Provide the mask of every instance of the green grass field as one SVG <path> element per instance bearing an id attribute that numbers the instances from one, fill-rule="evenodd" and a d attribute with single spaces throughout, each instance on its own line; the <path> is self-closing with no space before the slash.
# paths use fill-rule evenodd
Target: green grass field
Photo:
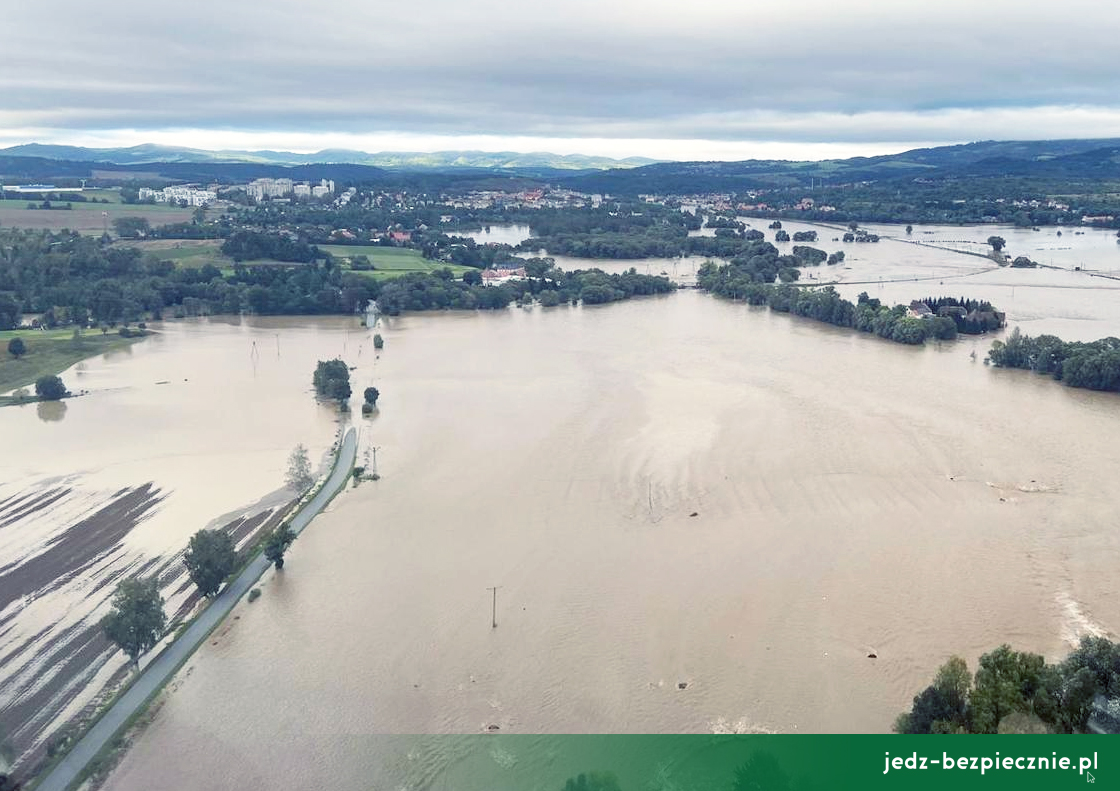
<path id="1" fill-rule="evenodd" d="M 134 247 L 156 256 L 162 260 L 170 260 L 181 266 L 189 268 L 197 268 L 209 263 L 221 268 L 228 268 L 232 271 L 233 261 L 221 253 L 221 240 L 161 240 L 120 240 L 115 245 L 122 247 Z"/>
<path id="2" fill-rule="evenodd" d="M 2 200 L 0 204 L 0 226 L 52 230 L 68 229 L 85 233 L 101 234 L 106 228 L 112 233 L 112 219 L 127 216 L 144 217 L 154 226 L 190 220 L 194 210 L 164 205 L 133 205 L 118 203 L 101 204 L 85 203 L 73 203 L 70 210 L 57 209 L 47 210 L 26 208 L 28 200 Z"/>
<path id="3" fill-rule="evenodd" d="M 115 331 L 104 335 L 99 330 L 85 331 L 78 342 L 73 341 L 73 327 L 54 330 L 20 330 L 0 331 L 0 393 L 23 387 L 31 388 L 40 376 L 60 373 L 81 360 L 128 346 L 142 338 L 122 338 Z M 8 343 L 12 337 L 22 337 L 28 351 L 17 360 L 8 353 Z M 69 387 L 74 383 L 65 382 Z"/>
<path id="4" fill-rule="evenodd" d="M 374 266 L 374 270 L 357 271 L 354 273 L 381 279 L 385 279 L 412 272 L 430 272 L 449 267 L 457 276 L 470 268 L 438 261 L 434 261 L 424 258 L 420 251 L 414 249 L 386 247 L 371 245 L 319 245 L 320 249 L 330 253 L 333 257 L 345 259 L 348 268 L 351 256 L 365 255 Z"/>

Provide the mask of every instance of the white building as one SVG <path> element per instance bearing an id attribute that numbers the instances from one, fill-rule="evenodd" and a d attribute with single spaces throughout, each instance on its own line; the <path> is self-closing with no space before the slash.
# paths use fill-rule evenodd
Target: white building
<path id="1" fill-rule="evenodd" d="M 217 199 L 217 192 L 210 190 L 202 190 L 192 186 L 172 186 L 157 190 L 141 187 L 138 191 L 140 200 L 153 200 L 157 203 L 177 203 L 185 202 L 188 206 L 195 207 L 205 206 Z"/>

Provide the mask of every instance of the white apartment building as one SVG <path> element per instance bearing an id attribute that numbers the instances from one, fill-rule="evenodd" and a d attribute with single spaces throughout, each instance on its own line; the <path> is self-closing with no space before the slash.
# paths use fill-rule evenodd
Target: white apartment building
<path id="1" fill-rule="evenodd" d="M 217 199 L 217 192 L 210 190 L 204 190 L 189 186 L 172 186 L 157 190 L 142 187 L 138 191 L 140 201 L 151 199 L 158 203 L 179 203 L 185 201 L 188 206 L 195 207 L 205 206 Z"/>

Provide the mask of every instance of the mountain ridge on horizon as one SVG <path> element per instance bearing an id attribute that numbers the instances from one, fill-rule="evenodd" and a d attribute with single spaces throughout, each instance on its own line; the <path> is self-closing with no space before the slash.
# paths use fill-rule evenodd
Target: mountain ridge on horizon
<path id="1" fill-rule="evenodd" d="M 525 168 L 548 168 L 558 170 L 601 170 L 638 167 L 665 161 L 643 157 L 616 158 L 577 154 L 556 154 L 549 152 L 493 152 L 477 150 L 447 150 L 432 152 L 383 151 L 374 153 L 348 149 L 324 149 L 309 153 L 269 150 L 212 150 L 144 143 L 133 146 L 98 148 L 32 142 L 0 149 L 0 156 L 29 157 L 69 161 L 83 161 L 122 165 L 161 163 L 240 163 L 282 165 L 328 164 L 352 164 L 386 168 L 433 169 L 460 168 L 504 169 Z"/>
<path id="2" fill-rule="evenodd" d="M 557 167 L 532 158 L 553 155 L 474 152 L 388 152 L 383 165 L 345 161 L 368 155 L 339 149 L 295 155 L 284 152 L 245 152 L 253 161 L 221 159 L 229 153 L 170 148 L 147 144 L 126 149 L 102 149 L 117 156 L 92 160 L 99 150 L 31 144 L 0 150 L 0 177 L 45 181 L 99 176 L 126 180 L 161 179 L 183 182 L 247 180 L 263 176 L 410 184 L 421 189 L 452 183 L 489 189 L 516 181 L 521 188 L 548 183 L 585 192 L 617 195 L 688 194 L 847 185 L 880 181 L 947 180 L 966 178 L 1027 177 L 1120 182 L 1120 137 L 1030 141 L 984 141 L 916 149 L 894 154 L 813 161 L 761 159 L 730 161 L 665 161 L 642 165 L 632 160 L 620 167 L 621 160 L 601 159 L 588 168 L 589 159 L 570 154 Z M 288 156 L 308 161 L 292 163 L 269 160 Z M 52 159 L 44 154 L 76 159 Z"/>

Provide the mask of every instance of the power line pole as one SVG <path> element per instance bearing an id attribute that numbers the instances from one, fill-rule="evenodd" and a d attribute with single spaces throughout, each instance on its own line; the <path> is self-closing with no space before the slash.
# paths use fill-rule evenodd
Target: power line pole
<path id="1" fill-rule="evenodd" d="M 492 601 L 492 628 L 496 628 L 497 624 L 496 619 L 496 593 L 497 589 L 502 586 L 493 586 L 486 589 L 493 591 L 492 592 L 493 596 Z"/>

